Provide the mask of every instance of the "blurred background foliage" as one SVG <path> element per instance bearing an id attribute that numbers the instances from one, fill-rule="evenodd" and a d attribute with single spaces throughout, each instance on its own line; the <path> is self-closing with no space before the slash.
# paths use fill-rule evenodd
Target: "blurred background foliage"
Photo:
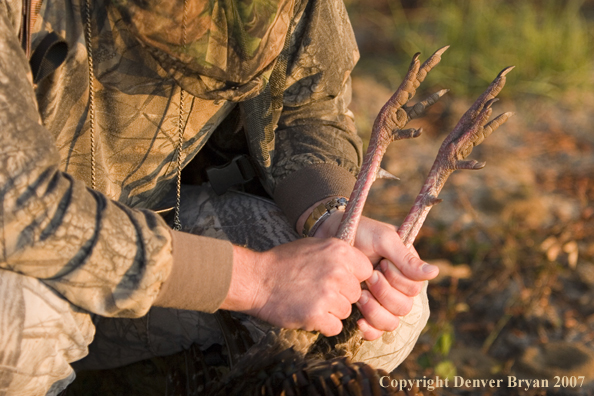
<path id="1" fill-rule="evenodd" d="M 446 45 L 451 46 L 439 67 L 431 73 L 425 86 L 446 85 L 454 96 L 476 96 L 506 66 L 515 65 L 516 69 L 508 78 L 510 88 L 503 91 L 501 97 L 523 95 L 556 98 L 566 94 L 575 98 L 593 89 L 594 19 L 594 1 L 580 0 L 526 0 L 520 1 L 500 0 L 371 0 L 366 1 L 346 0 L 347 8 L 356 33 L 361 52 L 361 60 L 355 72 L 371 75 L 394 90 L 400 82 L 412 55 L 421 51 L 423 60 L 437 49 Z"/>
<path id="2" fill-rule="evenodd" d="M 353 73 L 353 101 L 351 105 L 360 136 L 367 142 L 377 112 L 402 81 L 413 53 L 420 52 L 423 61 L 439 48 L 450 45 L 440 64 L 431 71 L 412 103 L 444 87 L 451 91 L 411 125 L 425 130 L 419 138 L 390 145 L 381 166 L 402 179 L 398 182 L 378 180 L 371 190 L 364 214 L 395 225 L 404 219 L 443 139 L 474 100 L 505 66 L 515 65 L 492 115 L 511 110 L 515 116 L 473 151 L 472 158 L 488 162 L 481 172 L 454 172 L 439 197 L 444 201 L 431 211 L 414 245 L 422 258 L 440 267 L 440 279 L 431 281 L 428 289 L 431 311 L 429 323 L 411 355 L 392 375 L 407 378 L 433 377 L 500 378 L 511 375 L 527 378 L 587 375 L 588 384 L 559 394 L 587 396 L 594 394 L 594 176 L 594 0 L 345 0 L 362 57 Z M 528 396 L 558 395 L 553 389 L 502 389 L 491 391 L 476 389 L 442 389 L 434 394 L 445 396 L 521 395 Z M 418 394 L 433 395 L 422 388 Z"/>

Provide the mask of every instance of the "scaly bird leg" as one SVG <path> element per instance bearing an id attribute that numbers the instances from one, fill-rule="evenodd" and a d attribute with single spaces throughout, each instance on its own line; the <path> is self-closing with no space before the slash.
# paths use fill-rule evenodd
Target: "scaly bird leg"
<path id="1" fill-rule="evenodd" d="M 508 112 L 501 114 L 487 124 L 492 112 L 491 106 L 499 99 L 495 98 L 505 85 L 506 75 L 513 69 L 513 65 L 504 69 L 462 117 L 451 133 L 446 137 L 439 150 L 438 154 L 426 180 L 409 213 L 400 227 L 398 232 L 406 247 L 411 247 L 429 211 L 434 204 L 441 202 L 437 197 L 450 174 L 457 169 L 471 169 L 476 170 L 481 169 L 485 166 L 485 162 L 478 162 L 474 160 L 465 160 L 472 150 L 501 125 L 514 114 Z"/>
<path id="2" fill-rule="evenodd" d="M 354 188 L 339 227 L 336 237 L 353 245 L 356 232 L 370 188 L 378 175 L 382 173 L 380 166 L 382 158 L 391 141 L 416 137 L 421 134 L 421 129 L 404 129 L 405 125 L 412 119 L 416 118 L 428 107 L 435 103 L 448 90 L 442 90 L 433 94 L 424 100 L 412 106 L 405 106 L 415 94 L 416 90 L 423 81 L 431 69 L 439 63 L 441 56 L 450 46 L 446 46 L 438 50 L 421 65 L 419 59 L 419 53 L 415 54 L 404 80 L 397 90 L 380 111 L 374 123 L 368 149 Z"/>
<path id="3" fill-rule="evenodd" d="M 224 381 L 216 385 L 209 394 L 216 395 L 227 395 L 231 390 L 239 394 L 267 394 L 271 390 L 278 394 L 293 389 L 312 389 L 314 383 L 319 384 L 326 394 L 332 391 L 326 384 L 338 385 L 342 378 L 350 382 L 343 389 L 356 389 L 358 394 L 375 394 L 388 389 L 375 386 L 375 390 L 363 390 L 360 385 L 378 384 L 378 378 L 386 374 L 362 363 L 353 364 L 343 359 L 323 360 L 342 355 L 351 356 L 354 360 L 385 367 L 389 372 L 409 354 L 427 320 L 428 312 L 426 291 L 414 298 L 419 300 L 416 314 L 412 312 L 402 318 L 398 329 L 384 337 L 374 341 L 367 341 L 367 348 L 360 348 L 361 342 L 356 330 L 357 309 L 344 323 L 345 331 L 336 337 L 319 337 L 317 332 L 281 329 L 279 333 L 272 331 L 245 355 Z M 428 177 L 412 209 L 399 230 L 399 234 L 407 247 L 412 244 L 431 206 L 437 202 L 437 196 L 449 175 L 456 169 L 481 169 L 485 164 L 465 159 L 476 146 L 509 118 L 512 113 L 505 113 L 488 122 L 496 96 L 505 85 L 505 76 L 512 67 L 503 70 L 488 88 L 464 115 L 442 145 Z M 439 61 L 447 46 L 439 50 L 422 65 L 415 56 L 405 80 L 398 90 L 382 109 L 375 123 L 368 151 L 356 185 L 338 233 L 341 238 L 352 244 L 363 206 L 371 185 L 380 171 L 381 159 L 390 141 L 419 135 L 420 131 L 403 128 L 409 120 L 416 117 L 446 92 L 441 91 L 412 107 L 406 106 L 425 76 Z M 257 381 L 253 385 L 246 378 Z M 369 356 L 369 351 L 376 352 Z"/>
<path id="4" fill-rule="evenodd" d="M 513 67 L 504 69 L 464 115 L 454 129 L 443 142 L 431 171 L 409 214 L 398 230 L 400 236 L 407 247 L 411 246 L 432 205 L 438 202 L 437 196 L 449 175 L 456 169 L 481 169 L 485 164 L 473 160 L 465 161 L 474 146 L 479 144 L 510 117 L 512 113 L 505 113 L 488 122 L 492 112 L 491 107 L 505 83 L 505 76 Z M 416 55 L 406 79 L 394 96 L 384 107 L 376 121 L 368 152 L 353 194 L 351 198 L 352 208 L 347 207 L 339 233 L 340 237 L 352 243 L 360 217 L 363 205 L 373 179 L 370 175 L 375 175 L 388 144 L 393 140 L 416 134 L 400 130 L 408 120 L 418 115 L 423 108 L 434 102 L 445 92 L 441 91 L 419 105 L 408 108 L 402 105 L 414 94 L 415 85 L 409 92 L 407 89 L 415 79 L 414 75 L 418 68 Z M 390 370 L 410 353 L 428 317 L 428 308 L 426 295 L 424 290 L 420 296 L 415 297 L 416 306 L 410 314 L 402 318 L 400 327 L 389 335 L 395 346 L 386 348 L 393 351 L 387 361 L 391 365 Z M 354 358 L 358 359 L 358 342 L 354 342 L 357 328 L 356 322 L 361 316 L 360 311 L 354 307 L 352 314 L 343 323 L 343 333 L 327 340 L 321 336 L 311 350 L 315 351 L 344 350 L 348 356 L 351 352 Z M 383 339 L 368 342 L 368 349 L 386 350 Z M 439 59 L 435 60 L 434 55 L 426 62 L 435 65 Z M 435 54 L 441 54 L 442 49 Z M 408 97 L 403 93 L 410 93 Z"/>
<path id="5" fill-rule="evenodd" d="M 420 136 L 421 129 L 404 129 L 409 121 L 419 116 L 428 107 L 435 103 L 448 90 L 442 90 L 431 95 L 424 100 L 412 106 L 406 106 L 431 69 L 439 63 L 441 56 L 450 46 L 446 46 L 438 50 L 421 65 L 418 52 L 414 56 L 404 80 L 397 90 L 380 111 L 374 123 L 368 148 L 353 191 L 337 232 L 336 237 L 353 245 L 357 229 L 365 202 L 372 184 L 381 173 L 380 163 L 388 146 L 392 141 Z M 312 347 L 309 352 L 313 354 L 324 354 L 334 350 L 342 349 L 341 345 L 348 349 L 351 342 L 357 338 L 358 329 L 357 322 L 362 316 L 358 308 L 353 306 L 352 314 L 343 323 L 343 330 L 337 337 L 320 337 Z"/>

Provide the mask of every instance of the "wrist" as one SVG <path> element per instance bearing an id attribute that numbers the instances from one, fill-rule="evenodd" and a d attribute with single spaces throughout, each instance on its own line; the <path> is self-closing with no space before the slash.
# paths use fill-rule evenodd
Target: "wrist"
<path id="1" fill-rule="evenodd" d="M 232 311 L 251 313 L 255 310 L 257 311 L 259 306 L 258 292 L 261 287 L 262 278 L 262 274 L 260 274 L 258 262 L 260 262 L 259 257 L 260 253 L 251 250 L 240 246 L 233 245 L 233 266 L 230 286 L 227 295 L 220 308 Z"/>
<path id="2" fill-rule="evenodd" d="M 330 218 L 335 219 L 340 216 L 342 219 L 342 214 L 348 202 L 348 198 L 337 196 L 339 197 L 329 197 L 323 200 L 317 202 L 305 211 L 299 219 L 297 223 L 297 231 L 304 237 L 309 237 L 313 236 L 320 237 L 334 237 L 337 227 L 332 228 L 328 226 L 327 222 Z M 330 224 L 334 224 L 333 220 Z M 320 232 L 320 228 L 324 229 Z M 328 233 L 328 230 L 333 231 Z"/>
<path id="3" fill-rule="evenodd" d="M 312 236 L 319 238 L 325 238 L 336 237 L 337 232 L 344 214 L 344 209 L 338 209 L 330 214 L 318 228 Z"/>

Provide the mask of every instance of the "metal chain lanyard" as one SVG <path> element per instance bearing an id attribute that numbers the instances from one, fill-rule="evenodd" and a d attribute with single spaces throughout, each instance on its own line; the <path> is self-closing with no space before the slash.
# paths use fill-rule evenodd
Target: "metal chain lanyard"
<path id="1" fill-rule="evenodd" d="M 92 34 L 90 0 L 86 0 L 86 16 L 85 37 L 87 53 L 89 86 L 89 114 L 90 130 L 91 152 L 91 188 L 96 190 L 96 157 L 95 146 L 96 148 L 95 139 L 95 98 L 94 81 L 95 81 L 93 60 L 91 40 Z"/>
<path id="2" fill-rule="evenodd" d="M 95 95 L 94 82 L 95 80 L 92 47 L 91 43 L 92 35 L 91 10 L 91 0 L 86 0 L 85 5 L 85 36 L 88 66 L 89 92 L 89 111 L 90 133 L 91 155 L 91 188 L 96 190 L 96 128 L 95 105 Z M 184 108 L 185 92 L 182 87 L 180 91 L 178 122 L 178 144 L 176 148 L 177 169 L 176 172 L 176 204 L 174 210 L 174 230 L 181 230 L 180 212 L 181 202 L 181 184 L 182 158 L 184 123 Z M 182 22 L 182 45 L 184 49 L 187 44 L 186 30 L 187 18 L 187 0 L 184 0 Z"/>
<path id="3" fill-rule="evenodd" d="M 176 200 L 173 229 L 178 231 L 182 229 L 180 218 L 181 196 L 181 182 L 182 160 L 183 136 L 183 132 L 185 128 L 184 121 L 184 106 L 185 92 L 183 88 L 180 88 L 179 112 L 178 121 L 178 135 L 177 158 L 177 169 L 176 192 Z M 186 24 L 187 22 L 187 0 L 184 0 L 182 20 L 182 46 L 184 51 L 186 50 L 187 40 Z"/>

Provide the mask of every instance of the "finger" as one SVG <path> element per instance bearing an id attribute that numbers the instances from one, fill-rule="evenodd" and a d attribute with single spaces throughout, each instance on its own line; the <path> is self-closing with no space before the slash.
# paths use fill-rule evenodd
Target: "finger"
<path id="1" fill-rule="evenodd" d="M 409 249 L 414 256 L 420 259 L 420 257 L 414 246 L 415 245 L 411 245 L 409 248 Z"/>
<path id="2" fill-rule="evenodd" d="M 374 271 L 374 273 L 370 279 L 366 282 L 370 291 L 379 304 L 390 313 L 395 316 L 403 316 L 409 313 L 412 308 L 413 302 L 413 298 L 406 295 L 393 287 L 387 280 L 382 273 L 378 271 Z"/>
<path id="3" fill-rule="evenodd" d="M 361 331 L 362 335 L 365 340 L 372 341 L 377 339 L 383 335 L 384 331 L 379 330 L 370 326 L 366 319 L 363 318 L 358 321 L 359 330 Z"/>
<path id="4" fill-rule="evenodd" d="M 339 293 L 347 300 L 349 304 L 353 304 L 358 301 L 361 295 L 361 281 L 354 277 L 355 276 L 351 276 L 347 279 L 343 279 L 340 283 L 340 288 Z"/>
<path id="5" fill-rule="evenodd" d="M 319 331 L 323 334 L 328 337 L 338 335 L 342 330 L 342 324 L 341 320 L 336 317 L 335 315 L 331 314 L 327 314 L 318 324 L 314 325 L 313 329 L 304 328 L 306 330 L 310 331 L 315 330 Z"/>
<path id="6" fill-rule="evenodd" d="M 354 246 L 365 254 L 373 264 L 377 264 L 384 257 L 376 251 L 377 240 L 387 238 L 388 240 L 388 245 L 393 238 L 399 239 L 400 238 L 397 234 L 397 229 L 395 226 L 362 216 L 359 225 L 357 232 Z M 370 272 L 368 276 L 372 276 Z"/>
<path id="7" fill-rule="evenodd" d="M 396 329 L 399 322 L 398 318 L 383 307 L 378 302 L 371 294 L 368 290 L 364 290 L 360 299 L 357 303 L 357 305 L 369 325 L 379 330 L 388 331 L 392 331 Z"/>
<path id="8" fill-rule="evenodd" d="M 385 259 L 380 262 L 380 267 L 381 271 L 388 282 L 391 286 L 407 296 L 413 297 L 419 294 L 422 288 L 423 284 L 421 281 L 413 281 L 408 278 L 392 263 Z"/>
<path id="9" fill-rule="evenodd" d="M 362 252 L 358 249 L 350 246 L 348 247 L 352 249 L 352 257 L 349 261 L 350 266 L 352 274 L 354 275 L 359 283 L 370 277 L 373 270 L 373 265 L 369 258 Z"/>
<path id="10" fill-rule="evenodd" d="M 439 271 L 437 267 L 424 262 L 417 257 L 408 249 L 404 245 L 397 234 L 396 237 L 386 238 L 380 238 L 375 246 L 378 253 L 390 261 L 408 278 L 415 281 L 419 281 L 432 279 L 437 276 Z"/>
<path id="11" fill-rule="evenodd" d="M 339 319 L 346 319 L 350 315 L 352 310 L 352 303 L 343 296 L 341 294 L 330 306 L 329 313 L 333 315 Z"/>
<path id="12" fill-rule="evenodd" d="M 368 278 L 373 270 L 373 267 L 368 257 L 358 249 L 339 239 L 335 238 L 326 239 L 330 249 L 324 254 L 330 254 L 329 259 L 333 261 L 335 271 L 334 276 L 340 277 L 338 280 L 343 283 L 344 277 L 344 270 L 346 270 L 356 278 L 358 283 L 359 283 Z"/>

